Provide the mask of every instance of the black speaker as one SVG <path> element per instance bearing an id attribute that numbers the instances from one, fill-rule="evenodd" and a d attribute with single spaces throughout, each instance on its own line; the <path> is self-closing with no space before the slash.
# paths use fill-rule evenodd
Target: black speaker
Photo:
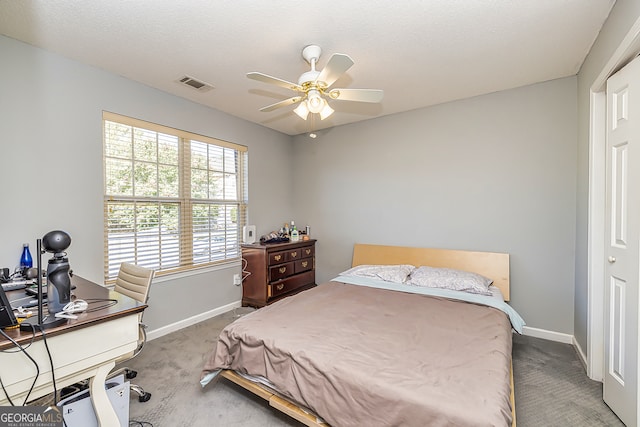
<path id="1" fill-rule="evenodd" d="M 16 325 L 17 322 L 12 309 L 4 291 L 0 286 L 0 328 L 3 328 Z"/>
<path id="2" fill-rule="evenodd" d="M 8 282 L 10 277 L 9 268 L 0 268 L 0 283 L 4 283 Z"/>

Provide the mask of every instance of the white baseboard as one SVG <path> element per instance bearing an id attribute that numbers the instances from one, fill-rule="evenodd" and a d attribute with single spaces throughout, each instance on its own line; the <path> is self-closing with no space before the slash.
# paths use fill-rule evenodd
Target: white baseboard
<path id="1" fill-rule="evenodd" d="M 228 304 L 188 318 L 147 332 L 147 340 L 149 341 L 179 330 L 184 328 L 206 320 L 229 311 L 241 306 L 240 300 L 232 303 Z"/>
<path id="2" fill-rule="evenodd" d="M 587 363 L 587 359 L 585 354 L 583 350 L 575 338 L 574 336 L 572 342 L 572 343 L 576 349 L 580 360 L 586 372 L 588 372 Z"/>
<path id="3" fill-rule="evenodd" d="M 575 340 L 574 336 L 568 334 L 525 326 L 523 328 L 523 335 L 535 337 L 568 344 L 574 344 Z"/>

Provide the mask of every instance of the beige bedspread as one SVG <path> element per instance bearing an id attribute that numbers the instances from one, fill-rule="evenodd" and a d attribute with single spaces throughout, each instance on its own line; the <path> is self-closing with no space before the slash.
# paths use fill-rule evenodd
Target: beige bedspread
<path id="1" fill-rule="evenodd" d="M 246 315 L 226 327 L 205 364 L 202 376 L 220 369 L 228 369 L 268 378 L 282 395 L 314 412 L 333 426 L 507 426 L 511 424 L 510 394 L 511 326 L 506 315 L 497 309 L 474 304 L 408 293 L 330 282 Z"/>

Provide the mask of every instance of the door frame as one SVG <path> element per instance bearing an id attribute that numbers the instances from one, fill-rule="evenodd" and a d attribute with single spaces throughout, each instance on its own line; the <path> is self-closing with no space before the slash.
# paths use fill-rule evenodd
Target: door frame
<path id="1" fill-rule="evenodd" d="M 589 152 L 588 227 L 587 259 L 588 267 L 587 277 L 588 293 L 587 336 L 587 374 L 592 380 L 602 381 L 604 372 L 604 287 L 605 255 L 604 251 L 605 235 L 604 228 L 605 206 L 606 102 L 606 83 L 607 79 L 640 53 L 640 18 L 638 18 L 590 87 Z"/>

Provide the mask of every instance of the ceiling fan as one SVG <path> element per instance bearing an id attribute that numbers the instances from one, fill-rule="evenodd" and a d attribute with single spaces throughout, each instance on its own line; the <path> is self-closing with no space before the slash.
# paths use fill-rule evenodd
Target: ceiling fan
<path id="1" fill-rule="evenodd" d="M 316 70 L 316 65 L 322 51 L 318 45 L 308 45 L 302 51 L 302 56 L 311 65 L 311 70 L 304 73 L 298 78 L 298 84 L 257 72 L 246 73 L 248 78 L 286 88 L 301 93 L 298 95 L 261 108 L 260 111 L 267 112 L 283 107 L 300 103 L 293 111 L 305 121 L 310 113 L 320 114 L 321 121 L 330 116 L 334 111 L 328 104 L 327 99 L 332 100 L 352 101 L 374 103 L 380 102 L 384 94 L 383 90 L 369 89 L 350 89 L 338 88 L 330 89 L 331 85 L 355 63 L 347 54 L 333 54 L 324 68 L 320 71 Z"/>

